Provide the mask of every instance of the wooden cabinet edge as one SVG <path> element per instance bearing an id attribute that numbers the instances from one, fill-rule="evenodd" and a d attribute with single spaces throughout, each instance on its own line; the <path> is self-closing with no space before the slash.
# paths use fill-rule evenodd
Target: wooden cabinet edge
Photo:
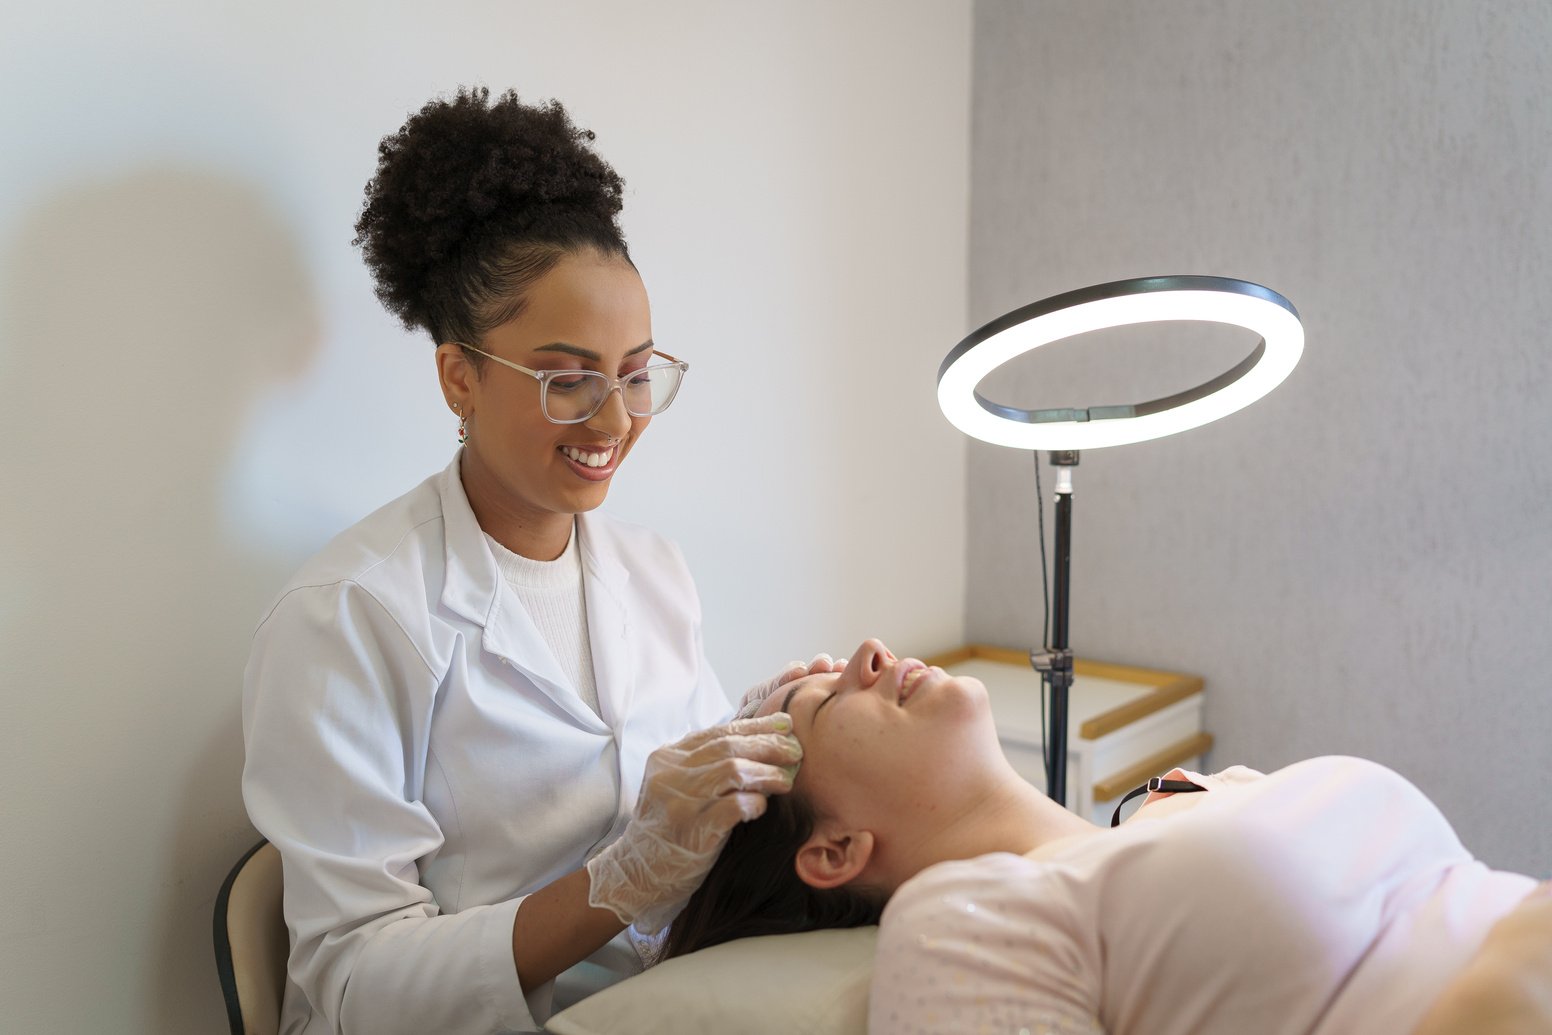
<path id="1" fill-rule="evenodd" d="M 1153 688 L 1148 694 L 1086 720 L 1079 728 L 1079 735 L 1085 739 L 1096 739 L 1167 707 L 1202 690 L 1205 681 L 1200 677 L 1166 671 L 1078 659 L 1074 659 L 1074 672 L 1079 675 L 1149 686 Z M 980 644 L 972 644 L 923 659 L 926 664 L 946 668 L 971 660 L 983 660 L 1022 666 L 1031 664 L 1028 651 Z"/>
<path id="2" fill-rule="evenodd" d="M 1151 777 L 1160 775 L 1188 760 L 1210 750 L 1214 741 L 1210 733 L 1200 732 L 1184 740 L 1180 741 L 1093 785 L 1093 798 L 1096 803 L 1111 800 L 1144 783 Z"/>
<path id="3" fill-rule="evenodd" d="M 1156 687 L 1147 694 L 1087 720 L 1079 728 L 1080 736 L 1086 739 L 1096 739 L 1202 691 L 1203 681 L 1200 677 L 1178 676 Z"/>

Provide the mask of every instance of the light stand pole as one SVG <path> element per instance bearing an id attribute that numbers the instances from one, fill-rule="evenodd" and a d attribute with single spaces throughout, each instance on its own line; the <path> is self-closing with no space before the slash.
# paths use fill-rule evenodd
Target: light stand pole
<path id="1" fill-rule="evenodd" d="M 1054 592 L 1050 641 L 1044 651 L 1031 651 L 1031 664 L 1041 675 L 1050 695 L 1049 725 L 1044 731 L 1047 794 L 1059 804 L 1066 806 L 1068 719 L 1070 691 L 1074 676 L 1073 659 L 1069 644 L 1072 469 L 1079 463 L 1079 452 L 1074 449 L 1050 452 L 1050 462 L 1056 469 L 1054 551 L 1055 555 Z"/>

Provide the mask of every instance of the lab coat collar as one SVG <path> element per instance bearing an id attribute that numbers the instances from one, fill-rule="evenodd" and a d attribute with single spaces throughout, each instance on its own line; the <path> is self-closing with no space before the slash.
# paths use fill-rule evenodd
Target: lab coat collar
<path id="1" fill-rule="evenodd" d="M 445 576 L 441 605 L 482 628 L 482 647 L 526 675 L 581 726 L 603 732 L 617 727 L 627 713 L 634 686 L 630 633 L 625 594 L 629 573 L 602 519 L 586 514 L 578 515 L 576 532 L 581 550 L 589 636 L 603 722 L 583 703 L 529 614 L 506 586 L 462 486 L 460 472 L 461 449 L 441 475 L 439 484 L 445 532 Z"/>
<path id="2" fill-rule="evenodd" d="M 462 486 L 460 472 L 461 448 L 437 481 L 444 524 L 445 573 L 441 604 L 449 610 L 482 627 L 486 628 L 501 585 L 501 576 Z"/>
<path id="3" fill-rule="evenodd" d="M 612 729 L 620 729 L 634 693 L 636 667 L 631 663 L 633 640 L 625 594 L 630 571 L 620 555 L 618 538 L 608 534 L 601 516 L 584 513 L 577 515 L 577 533 L 582 553 L 588 631 L 600 708 L 604 722 Z"/>

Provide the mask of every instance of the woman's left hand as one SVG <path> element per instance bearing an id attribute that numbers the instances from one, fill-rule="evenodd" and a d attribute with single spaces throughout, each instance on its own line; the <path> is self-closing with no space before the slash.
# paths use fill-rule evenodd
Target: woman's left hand
<path id="1" fill-rule="evenodd" d="M 704 879 L 734 825 L 759 817 L 767 807 L 767 794 L 789 792 L 802 754 L 788 715 L 774 715 L 738 720 L 691 734 L 650 754 L 634 812 L 622 835 L 585 864 L 590 878 L 589 905 L 609 909 L 624 923 L 634 925 L 641 934 L 653 934 L 662 929 Z"/>
<path id="2" fill-rule="evenodd" d="M 819 673 L 843 671 L 847 658 L 834 659 L 827 653 L 818 653 L 807 665 L 799 661 L 792 661 L 775 677 L 750 688 L 740 700 L 735 718 L 747 718 L 753 716 L 768 697 L 783 685 L 804 676 Z"/>

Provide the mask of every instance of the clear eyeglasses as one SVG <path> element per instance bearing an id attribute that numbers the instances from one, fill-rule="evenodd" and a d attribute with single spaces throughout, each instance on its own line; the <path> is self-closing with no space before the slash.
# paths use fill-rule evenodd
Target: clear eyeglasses
<path id="1" fill-rule="evenodd" d="M 593 370 L 534 370 L 463 343 L 453 343 L 501 364 L 531 376 L 540 382 L 541 409 L 547 420 L 559 424 L 575 424 L 588 420 L 600 410 L 611 392 L 618 388 L 627 410 L 632 416 L 643 417 L 662 413 L 673 401 L 690 364 L 655 350 L 653 354 L 670 361 L 662 364 L 650 365 L 620 377 L 615 377 Z"/>

